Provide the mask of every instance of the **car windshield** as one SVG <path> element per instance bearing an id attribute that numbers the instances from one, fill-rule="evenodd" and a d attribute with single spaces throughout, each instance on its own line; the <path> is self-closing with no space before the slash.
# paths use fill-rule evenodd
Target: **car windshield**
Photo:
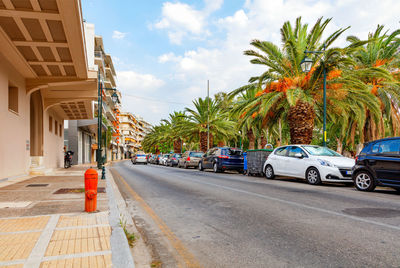
<path id="1" fill-rule="evenodd" d="M 190 157 L 197 157 L 201 158 L 203 155 L 203 153 L 201 152 L 192 152 L 191 154 L 190 152 Z"/>
<path id="2" fill-rule="evenodd" d="M 228 151 L 228 155 L 242 155 L 242 151 L 241 150 L 232 148 L 233 149 L 229 149 Z"/>
<path id="3" fill-rule="evenodd" d="M 342 155 L 332 150 L 325 147 L 315 146 L 303 146 L 303 147 L 310 155 L 317 156 L 328 156 L 341 157 Z"/>

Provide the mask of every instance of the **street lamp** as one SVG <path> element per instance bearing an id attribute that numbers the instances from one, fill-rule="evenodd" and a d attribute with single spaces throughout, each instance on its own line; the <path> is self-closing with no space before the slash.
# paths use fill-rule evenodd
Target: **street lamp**
<path id="1" fill-rule="evenodd" d="M 326 102 L 326 72 L 327 72 L 325 63 L 323 63 L 323 146 L 326 147 L 326 141 L 327 137 L 326 128 L 326 109 L 327 111 Z M 306 54 L 320 54 L 324 53 L 326 48 L 325 43 L 322 51 L 311 51 L 305 50 L 304 52 L 305 56 L 303 60 L 301 61 L 300 65 L 303 72 L 307 73 L 311 71 L 312 66 L 313 62 L 312 59 L 308 58 Z"/>
<path id="2" fill-rule="evenodd" d="M 119 102 L 119 98 L 116 92 L 114 92 L 111 97 L 113 102 L 115 103 Z"/>

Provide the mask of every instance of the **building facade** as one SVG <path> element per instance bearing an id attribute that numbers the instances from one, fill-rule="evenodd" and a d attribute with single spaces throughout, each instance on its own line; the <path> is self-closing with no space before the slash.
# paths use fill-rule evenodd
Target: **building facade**
<path id="1" fill-rule="evenodd" d="M 55 168 L 63 167 L 64 120 L 93 119 L 93 101 L 97 99 L 97 73 L 92 71 L 88 68 L 81 5 L 80 0 L 58 1 L 54 0 L 40 1 L 26 1 L 10 0 L 0 3 L 0 121 L 3 127 L 0 131 L 0 178 L 17 176 L 29 173 L 34 174 L 42 174 Z"/>
<path id="2" fill-rule="evenodd" d="M 124 140 L 124 143 L 126 147 L 126 158 L 130 158 L 133 154 L 142 149 L 142 145 L 141 144 L 146 134 L 150 132 L 152 126 L 142 118 L 131 113 L 127 112 L 122 112 L 120 115 L 120 120 L 121 134 Z"/>

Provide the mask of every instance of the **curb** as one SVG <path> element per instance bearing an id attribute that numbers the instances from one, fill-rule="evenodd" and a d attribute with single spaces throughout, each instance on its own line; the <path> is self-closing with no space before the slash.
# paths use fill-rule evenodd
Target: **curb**
<path id="1" fill-rule="evenodd" d="M 128 215 L 125 202 L 115 183 L 114 179 L 111 173 L 107 167 L 106 169 L 106 190 L 109 200 L 109 207 L 110 211 L 109 218 L 109 222 L 112 229 L 111 239 L 110 240 L 111 244 L 112 258 L 113 267 L 119 267 L 123 268 L 128 267 L 135 267 L 133 259 L 128 242 L 123 229 L 120 225 L 120 216 L 126 221 L 128 225 L 133 223 L 132 219 Z"/>

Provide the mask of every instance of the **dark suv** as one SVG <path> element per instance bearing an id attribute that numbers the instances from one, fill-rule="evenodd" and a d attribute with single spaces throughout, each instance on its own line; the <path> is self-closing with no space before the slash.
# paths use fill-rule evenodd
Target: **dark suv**
<path id="1" fill-rule="evenodd" d="M 202 171 L 205 169 L 213 169 L 214 173 L 221 172 L 228 170 L 236 170 L 240 173 L 242 173 L 244 168 L 244 158 L 241 150 L 240 149 L 225 147 L 217 147 L 209 150 L 202 158 L 199 162 L 199 170 Z"/>
<path id="2" fill-rule="evenodd" d="M 400 137 L 396 137 L 394 138 L 387 138 L 366 143 L 364 148 L 356 159 L 356 164 L 353 168 L 353 173 L 352 177 L 356 188 L 361 191 L 373 191 L 376 186 L 384 186 L 391 187 L 400 192 Z"/>

